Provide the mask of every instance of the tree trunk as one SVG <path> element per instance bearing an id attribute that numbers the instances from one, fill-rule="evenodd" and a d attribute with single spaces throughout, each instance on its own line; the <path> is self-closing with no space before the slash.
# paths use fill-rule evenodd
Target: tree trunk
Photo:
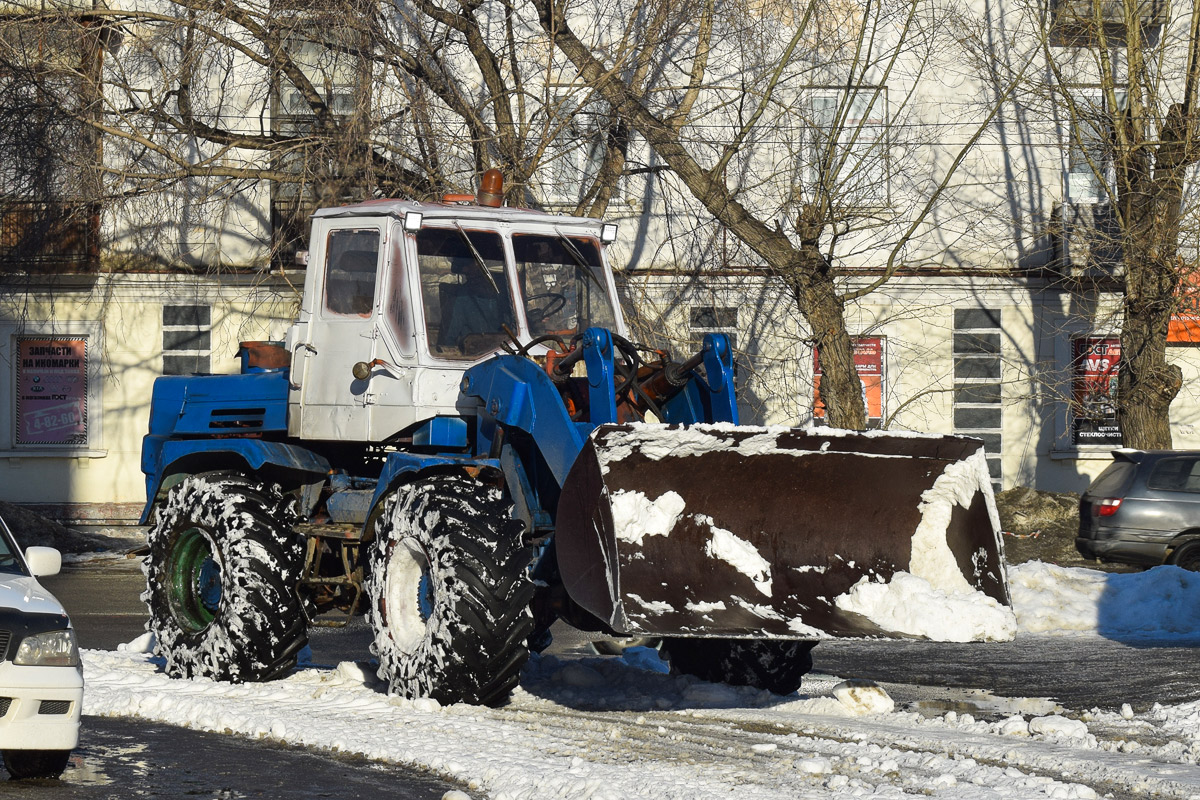
<path id="1" fill-rule="evenodd" d="M 1174 304 L 1174 288 L 1179 278 L 1176 265 L 1159 254 L 1149 254 L 1139 257 L 1126 257 L 1126 284 L 1121 342 L 1121 357 L 1118 381 L 1117 416 L 1124 446 L 1139 449 L 1170 449 L 1172 445 L 1169 417 L 1170 404 L 1182 386 L 1182 373 L 1179 366 L 1167 363 L 1166 352 L 1167 331 Z"/>
<path id="2" fill-rule="evenodd" d="M 1167 335 L 1171 316 L 1175 309 L 1182 275 L 1178 249 L 1186 159 L 1186 132 L 1177 107 L 1172 109 L 1163 128 L 1154 167 L 1144 149 L 1133 149 L 1118 161 L 1119 211 L 1123 223 L 1125 280 L 1121 342 L 1121 363 L 1118 379 L 1117 417 L 1124 446 L 1139 449 L 1169 449 L 1173 446 L 1170 428 L 1170 405 L 1182 386 L 1182 369 L 1167 362 Z"/>
<path id="3" fill-rule="evenodd" d="M 845 325 L 844 305 L 835 288 L 831 273 L 823 256 L 813 248 L 803 246 L 797 258 L 809 263 L 797 269 L 784 271 L 784 279 L 795 302 L 811 329 L 814 347 L 818 353 L 822 370 L 820 393 L 826 412 L 826 421 L 832 427 L 859 430 L 866 429 L 866 412 L 861 385 L 853 359 L 853 343 Z"/>
<path id="4" fill-rule="evenodd" d="M 721 176 L 702 166 L 687 149 L 678 130 L 653 114 L 621 79 L 619 71 L 608 70 L 574 34 L 555 0 L 534 0 L 541 24 L 558 49 L 572 62 L 587 85 L 593 88 L 623 120 L 639 133 L 713 217 L 763 259 L 772 273 L 783 279 L 812 332 L 823 367 L 822 396 L 830 426 L 864 430 L 866 417 L 859 380 L 854 365 L 852 344 L 845 325 L 844 305 L 835 288 L 830 264 L 819 251 L 819 226 L 811 225 L 802 237 L 805 242 L 798 247 L 781 231 L 758 218 L 742 205 Z"/>

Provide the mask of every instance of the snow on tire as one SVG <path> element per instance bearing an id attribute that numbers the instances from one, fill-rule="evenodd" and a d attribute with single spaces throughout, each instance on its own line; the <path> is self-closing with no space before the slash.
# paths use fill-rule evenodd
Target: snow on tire
<path id="1" fill-rule="evenodd" d="M 157 652 L 166 660 L 166 672 L 173 677 L 205 677 L 234 682 L 268 681 L 280 676 L 295 666 L 297 655 L 307 642 L 307 627 L 297 586 L 303 566 L 304 542 L 290 529 L 296 518 L 293 499 L 282 494 L 277 486 L 266 487 L 246 478 L 189 476 L 171 489 L 149 534 L 150 553 L 143 565 L 148 587 L 142 596 L 151 614 L 146 628 L 155 635 Z"/>
<path id="2" fill-rule="evenodd" d="M 510 517 L 511 505 L 500 490 L 460 475 L 441 475 L 399 487 L 386 501 L 376 524 L 376 536 L 369 551 L 369 573 L 364 586 L 368 599 L 367 618 L 375 634 L 371 650 L 379 659 L 378 676 L 387 682 L 390 693 L 411 698 L 430 697 L 444 704 L 460 702 L 495 706 L 506 702 L 528 657 L 526 642 L 534 624 L 529 606 L 534 588 L 527 574 L 531 553 L 522 541 L 523 524 Z"/>
<path id="3" fill-rule="evenodd" d="M 692 675 L 707 681 L 754 687 L 782 695 L 790 694 L 800 688 L 802 677 L 812 669 L 811 651 L 816 642 L 800 640 L 725 639 L 717 638 L 670 638 L 664 640 L 662 648 L 666 653 L 673 672 Z"/>

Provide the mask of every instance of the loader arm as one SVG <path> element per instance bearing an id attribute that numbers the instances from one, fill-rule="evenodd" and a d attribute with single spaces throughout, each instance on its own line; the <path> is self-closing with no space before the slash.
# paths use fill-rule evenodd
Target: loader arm
<path id="1" fill-rule="evenodd" d="M 668 424 L 631 424 L 622 418 L 621 399 L 636 402 L 625 351 L 621 369 L 614 367 L 614 339 L 606 330 L 590 329 L 558 366 L 543 367 L 517 355 L 501 356 L 469 370 L 462 392 L 479 400 L 494 443 L 524 433 L 552 472 L 557 491 L 538 494 L 551 499 L 556 567 L 571 600 L 616 633 L 666 636 L 818 639 L 826 636 L 963 637 L 959 631 L 948 633 L 938 617 L 977 616 L 983 621 L 966 635 L 973 639 L 1007 638 L 1013 630 L 997 517 L 981 441 L 965 437 L 738 426 L 728 342 L 723 335 L 707 338 L 703 350 L 685 364 L 686 377 L 655 405 Z M 553 378 L 581 362 L 586 366 L 586 415 L 568 410 L 567 395 Z M 928 614 L 895 614 L 907 602 Z M 651 374 L 644 385 L 663 383 Z"/>

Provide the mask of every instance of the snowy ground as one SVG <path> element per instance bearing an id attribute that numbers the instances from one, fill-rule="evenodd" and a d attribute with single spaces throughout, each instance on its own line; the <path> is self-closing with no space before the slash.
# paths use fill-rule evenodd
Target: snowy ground
<path id="1" fill-rule="evenodd" d="M 350 752 L 425 769 L 467 785 L 471 798 L 615 798 L 826 798 L 843 797 L 1028 798 L 1159 797 L 1200 799 L 1200 702 L 1152 709 L 1143 714 L 1059 707 L 1047 700 L 975 696 L 976 712 L 928 716 L 896 706 L 881 688 L 814 674 L 798 695 L 784 697 L 669 675 L 654 651 L 636 647 L 625 658 L 533 658 L 511 705 L 493 710 L 387 697 L 365 664 L 309 665 L 281 682 L 249 686 L 166 679 L 140 640 L 119 652 L 85 651 L 86 715 L 137 716 L 178 725 Z M 1200 644 L 1200 575 L 1166 566 L 1135 574 L 1109 574 L 1031 563 L 1009 569 L 1020 637 L 1101 636 Z"/>

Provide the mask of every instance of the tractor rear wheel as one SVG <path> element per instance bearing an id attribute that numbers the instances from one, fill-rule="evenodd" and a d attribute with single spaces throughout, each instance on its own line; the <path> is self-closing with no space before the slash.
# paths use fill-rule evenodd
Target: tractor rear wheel
<path id="1" fill-rule="evenodd" d="M 461 702 L 493 706 L 506 702 L 528 657 L 527 640 L 533 625 L 530 603 L 534 587 L 526 572 L 532 554 L 522 540 L 523 524 L 510 517 L 511 505 L 500 490 L 460 475 L 440 475 L 402 486 L 387 499 L 376 524 L 376 536 L 369 553 L 369 572 L 364 586 L 368 599 L 367 618 L 375 633 L 371 650 L 379 659 L 378 676 L 387 682 L 390 693 L 411 698 L 430 697 L 444 704 Z"/>
<path id="2" fill-rule="evenodd" d="M 307 640 L 307 629 L 297 585 L 303 565 L 304 550 L 301 538 L 290 529 L 295 520 L 293 499 L 247 478 L 190 476 L 171 489 L 149 534 L 150 553 L 143 566 L 148 586 L 142 597 L 151 612 L 147 628 L 156 636 L 156 651 L 166 659 L 166 673 L 173 677 L 204 677 L 238 683 L 272 680 L 291 670 Z"/>
<path id="3" fill-rule="evenodd" d="M 800 687 L 803 676 L 812 669 L 811 651 L 817 642 L 801 640 L 728 639 L 712 638 L 669 638 L 664 640 L 662 648 L 668 658 L 673 672 L 692 675 L 707 681 L 749 686 L 782 695 L 790 694 Z"/>

